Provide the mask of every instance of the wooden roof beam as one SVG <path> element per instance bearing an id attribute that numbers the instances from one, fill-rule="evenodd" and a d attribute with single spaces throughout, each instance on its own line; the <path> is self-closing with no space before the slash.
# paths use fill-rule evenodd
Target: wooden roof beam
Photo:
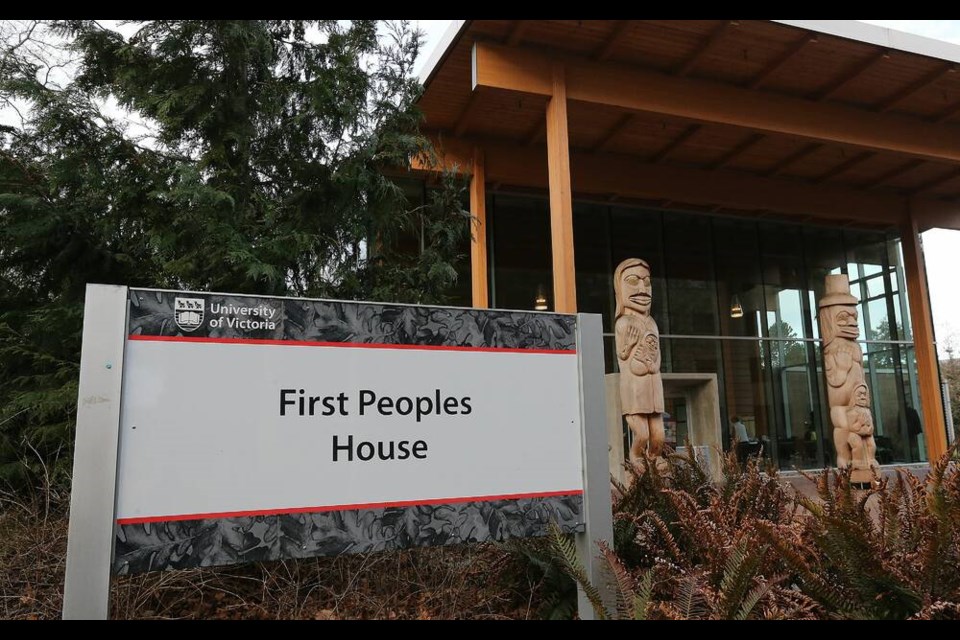
<path id="1" fill-rule="evenodd" d="M 505 43 L 509 46 L 516 46 L 520 44 L 524 36 L 529 29 L 532 23 L 530 20 L 518 20 L 517 23 L 506 38 Z"/>
<path id="2" fill-rule="evenodd" d="M 937 67 L 906 87 L 886 99 L 874 107 L 877 112 L 885 112 L 890 110 L 917 93 L 933 84 L 949 73 L 956 73 L 956 67 L 954 63 L 949 63 Z"/>
<path id="3" fill-rule="evenodd" d="M 775 177 L 794 164 L 818 151 L 825 146 L 823 143 L 811 143 L 806 145 L 797 151 L 784 158 L 765 171 L 761 174 L 766 177 Z"/>
<path id="4" fill-rule="evenodd" d="M 859 188 L 866 189 L 870 189 L 879 186 L 916 168 L 925 163 L 919 159 L 912 159 L 876 177 L 861 184 Z"/>
<path id="5" fill-rule="evenodd" d="M 954 168 L 954 169 L 936 178 L 931 179 L 924 182 L 909 191 L 909 195 L 912 196 L 923 192 L 928 191 L 954 180 L 960 177 L 960 168 Z"/>
<path id="6" fill-rule="evenodd" d="M 711 170 L 720 169 L 728 164 L 745 152 L 763 140 L 767 137 L 763 134 L 756 133 L 749 136 L 743 141 L 725 153 L 719 158 L 706 166 L 705 168 Z"/>
<path id="7" fill-rule="evenodd" d="M 864 151 L 849 158 L 845 161 L 814 178 L 813 182 L 817 184 L 826 182 L 844 173 L 850 169 L 876 156 L 877 152 Z"/>
<path id="8" fill-rule="evenodd" d="M 614 28 L 604 45 L 599 48 L 593 56 L 593 59 L 597 61 L 604 61 L 609 59 L 628 33 L 636 21 L 634 20 L 621 20 Z"/>
<path id="9" fill-rule="evenodd" d="M 589 150 L 594 153 L 602 150 L 615 138 L 628 128 L 634 118 L 634 114 L 630 113 L 626 113 L 619 118 L 610 129 L 609 128 Z"/>
<path id="10" fill-rule="evenodd" d="M 935 123 L 943 123 L 954 118 L 960 114 L 960 100 L 950 105 L 945 109 L 931 118 L 931 121 Z"/>
<path id="11" fill-rule="evenodd" d="M 478 95 L 480 90 L 474 89 L 471 94 L 467 104 L 461 112 L 457 119 L 454 129 L 454 135 L 461 138 L 465 133 L 472 115 L 476 109 L 479 102 Z"/>
<path id="12" fill-rule="evenodd" d="M 551 96 L 551 68 L 558 60 L 566 65 L 567 95 L 569 100 L 616 107 L 624 110 L 674 116 L 704 123 L 715 123 L 741 127 L 758 132 L 798 137 L 822 143 L 835 143 L 873 151 L 897 153 L 936 161 L 960 164 L 960 128 L 938 126 L 916 117 L 891 113 L 877 113 L 842 104 L 824 103 L 768 92 L 750 90 L 715 81 L 675 77 L 652 70 L 610 63 L 596 63 L 582 58 L 481 42 L 474 44 L 473 71 L 474 86 Z"/>
<path id="13" fill-rule="evenodd" d="M 793 43 L 781 56 L 777 58 L 745 85 L 748 89 L 757 89 L 765 82 L 787 64 L 791 60 L 808 44 L 818 42 L 818 36 L 811 32 L 805 32 L 802 37 Z"/>
<path id="14" fill-rule="evenodd" d="M 522 144 L 525 146 L 533 146 L 543 138 L 546 136 L 546 122 L 544 117 L 538 121 L 527 133 L 522 140 Z"/>
<path id="15" fill-rule="evenodd" d="M 688 75 L 707 52 L 715 46 L 720 41 L 730 28 L 739 26 L 739 21 L 733 20 L 725 21 L 713 30 L 710 35 L 705 38 L 691 56 L 678 66 L 673 75 L 682 77 Z"/>
<path id="16" fill-rule="evenodd" d="M 890 55 L 889 50 L 883 49 L 852 67 L 845 73 L 834 80 L 815 94 L 810 98 L 819 102 L 826 101 L 875 64 L 885 59 L 888 59 Z"/>
<path id="17" fill-rule="evenodd" d="M 661 162 L 669 156 L 674 151 L 685 143 L 697 133 L 701 130 L 703 125 L 697 124 L 692 124 L 650 158 L 650 162 L 655 163 Z"/>
<path id="18" fill-rule="evenodd" d="M 687 204 L 745 211 L 768 210 L 787 215 L 812 215 L 833 221 L 854 219 L 874 226 L 896 224 L 902 217 L 907 198 L 899 194 L 867 191 L 837 185 L 804 183 L 794 180 L 762 177 L 731 170 L 710 171 L 687 167 L 638 161 L 634 156 L 571 150 L 571 185 L 576 194 L 619 200 L 673 201 Z M 441 162 L 440 166 L 426 164 L 421 158 L 414 161 L 414 170 L 436 171 L 445 168 L 469 175 L 472 171 L 475 149 L 478 144 L 483 147 L 486 183 L 533 189 L 546 189 L 548 178 L 546 156 L 541 149 L 515 144 L 441 137 L 433 133 L 431 137 Z M 911 201 L 915 210 L 922 213 L 923 229 L 935 226 L 960 230 L 960 204 L 935 198 L 913 197 Z"/>
<path id="19" fill-rule="evenodd" d="M 575 193 L 606 197 L 615 193 L 622 199 L 670 200 L 698 206 L 718 206 L 743 210 L 767 209 L 791 215 L 820 215 L 831 218 L 856 216 L 879 223 L 895 223 L 903 210 L 903 199 L 897 195 L 870 193 L 834 185 L 813 185 L 792 180 L 766 178 L 731 170 L 709 171 L 688 167 L 639 161 L 635 156 L 571 150 L 571 184 Z M 487 182 L 527 188 L 543 189 L 547 187 L 548 175 L 546 157 L 542 150 L 515 144 L 482 141 Z M 453 138 L 436 139 L 437 152 L 448 168 L 455 166 L 464 174 L 472 170 L 473 154 L 479 141 Z"/>
<path id="20" fill-rule="evenodd" d="M 911 208 L 921 231 L 933 228 L 960 229 L 960 202 L 955 201 L 947 202 L 939 199 L 921 198 L 912 198 L 911 203 Z"/>

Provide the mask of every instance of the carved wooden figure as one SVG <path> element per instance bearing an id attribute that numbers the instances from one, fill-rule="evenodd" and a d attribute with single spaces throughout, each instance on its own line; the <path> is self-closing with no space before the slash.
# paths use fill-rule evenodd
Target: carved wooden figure
<path id="1" fill-rule="evenodd" d="M 856 341 L 859 337 L 857 305 L 858 299 L 849 293 L 848 275 L 826 275 L 826 293 L 819 303 L 819 316 L 823 345 L 824 364 L 837 464 L 840 469 L 853 465 L 854 470 L 850 480 L 854 482 L 870 482 L 873 478 L 873 468 L 879 466 L 874 458 L 876 446 L 873 436 L 873 420 L 870 411 L 869 391 L 864 381 L 862 350 Z"/>
<path id="2" fill-rule="evenodd" d="M 622 412 L 634 437 L 629 456 L 632 462 L 660 455 L 664 439 L 663 413 L 664 407 L 662 379 L 660 374 L 661 358 L 658 326 L 651 316 L 652 292 L 649 264 L 640 259 L 630 258 L 619 264 L 614 273 L 614 285 L 616 301 L 615 336 L 617 354 L 620 370 L 620 391 Z"/>

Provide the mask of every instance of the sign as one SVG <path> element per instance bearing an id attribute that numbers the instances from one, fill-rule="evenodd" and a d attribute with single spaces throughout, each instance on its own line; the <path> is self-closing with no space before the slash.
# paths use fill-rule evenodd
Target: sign
<path id="1" fill-rule="evenodd" d="M 366 303 L 122 288 L 123 333 L 112 347 L 122 362 L 114 370 L 105 351 L 88 352 L 88 342 L 103 329 L 91 316 L 91 286 L 86 311 L 67 583 L 80 572 L 73 565 L 96 562 L 78 557 L 85 500 L 112 498 L 109 567 L 114 574 L 472 542 L 544 535 L 552 522 L 567 532 L 584 532 L 588 520 L 585 502 L 583 364 L 577 338 L 582 315 Z M 91 442 L 84 397 L 92 379 L 110 378 L 119 391 L 119 407 L 113 428 L 98 431 L 99 443 L 84 454 L 84 442 Z M 603 420 L 599 420 L 601 488 L 609 500 Z M 602 398 L 602 351 L 598 352 L 597 387 Z M 99 488 L 82 489 L 85 479 L 101 477 Z M 121 305 L 116 288 L 99 287 Z M 115 483 L 108 487 L 109 467 L 113 464 Z"/>

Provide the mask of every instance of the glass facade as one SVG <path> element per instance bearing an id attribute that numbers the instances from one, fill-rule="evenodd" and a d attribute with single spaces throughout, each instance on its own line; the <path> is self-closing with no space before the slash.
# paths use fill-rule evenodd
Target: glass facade
<path id="1" fill-rule="evenodd" d="M 578 310 L 604 316 L 607 372 L 616 371 L 612 329 L 614 302 L 612 275 L 617 263 L 628 257 L 641 257 L 651 265 L 654 297 L 653 313 L 661 332 L 664 373 L 717 375 L 723 443 L 729 449 L 732 421 L 736 416 L 747 428 L 752 448 L 784 468 L 816 468 L 833 464 L 832 428 L 827 415 L 816 306 L 827 274 L 846 273 L 859 303 L 865 374 L 871 391 L 879 463 L 919 462 L 925 459 L 915 360 L 898 237 L 880 233 L 650 209 L 577 202 L 574 206 L 574 240 Z M 549 203 L 542 197 L 492 194 L 487 203 L 491 307 L 533 309 L 541 298 L 553 309 Z M 682 445 L 696 415 L 682 397 L 665 388 L 670 416 L 668 439 Z"/>

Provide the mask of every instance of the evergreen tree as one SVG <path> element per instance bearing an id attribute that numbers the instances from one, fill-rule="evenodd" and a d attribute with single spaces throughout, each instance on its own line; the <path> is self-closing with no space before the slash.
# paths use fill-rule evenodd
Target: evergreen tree
<path id="1" fill-rule="evenodd" d="M 20 40 L 8 46 L 0 59 L 0 100 L 28 105 L 24 125 L 0 130 L 0 444 L 0 478 L 24 480 L 27 469 L 56 456 L 65 462 L 72 447 L 84 288 L 90 282 L 187 289 L 415 302 L 441 302 L 455 279 L 461 244 L 469 229 L 460 186 L 447 179 L 428 203 L 409 202 L 389 173 L 404 172 L 413 156 L 430 154 L 428 142 L 418 131 L 420 116 L 414 104 L 420 89 L 410 70 L 419 48 L 419 36 L 405 23 L 317 21 L 198 21 L 143 21 L 129 39 L 92 21 L 68 21 L 48 25 L 78 59 L 73 81 L 57 88 L 44 81 L 43 62 L 29 55 Z M 104 115 L 99 105 L 113 99 L 153 129 L 149 139 L 134 139 L 122 123 Z M 419 251 L 404 250 L 403 237 L 419 233 Z"/>

